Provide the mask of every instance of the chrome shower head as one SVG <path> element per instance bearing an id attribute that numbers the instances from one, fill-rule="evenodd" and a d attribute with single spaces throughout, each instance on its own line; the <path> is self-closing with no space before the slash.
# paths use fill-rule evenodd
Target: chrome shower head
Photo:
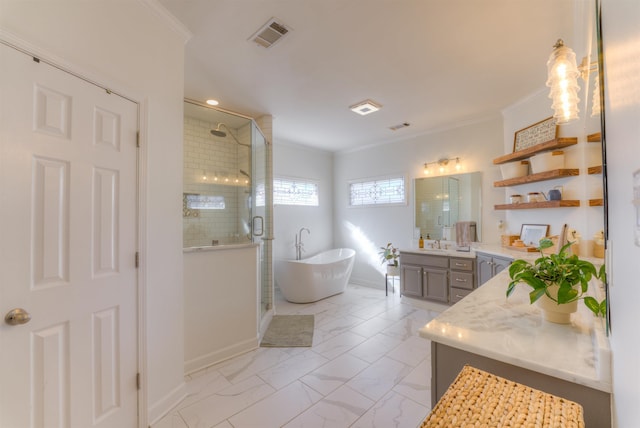
<path id="1" fill-rule="evenodd" d="M 216 129 L 210 131 L 212 135 L 223 138 L 227 136 L 227 133 L 221 130 L 222 127 L 226 128 L 230 132 L 229 127 L 225 124 L 221 122 L 217 125 Z M 246 147 L 251 147 L 249 146 L 251 145 L 240 142 L 235 135 L 231 132 L 230 133 L 231 137 L 234 139 L 237 144 Z"/>

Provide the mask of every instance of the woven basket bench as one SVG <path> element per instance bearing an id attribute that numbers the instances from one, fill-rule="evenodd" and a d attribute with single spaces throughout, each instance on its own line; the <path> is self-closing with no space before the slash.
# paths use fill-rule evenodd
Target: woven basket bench
<path id="1" fill-rule="evenodd" d="M 429 428 L 440 427 L 444 428 L 499 427 L 544 428 L 584 428 L 583 409 L 580 404 L 532 388 L 466 365 L 453 382 L 421 425 L 420 428 Z"/>

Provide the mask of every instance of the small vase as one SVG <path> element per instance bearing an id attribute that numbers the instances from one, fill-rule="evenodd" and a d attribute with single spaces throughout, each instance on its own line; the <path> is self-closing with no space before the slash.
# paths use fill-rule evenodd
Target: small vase
<path id="1" fill-rule="evenodd" d="M 559 304 L 545 295 L 537 300 L 537 304 L 543 311 L 544 317 L 547 321 L 559 324 L 567 324 L 571 323 L 571 314 L 577 311 L 578 304 L 578 300 L 564 304 Z M 552 286 L 548 288 L 550 294 L 556 299 L 559 286 Z"/>

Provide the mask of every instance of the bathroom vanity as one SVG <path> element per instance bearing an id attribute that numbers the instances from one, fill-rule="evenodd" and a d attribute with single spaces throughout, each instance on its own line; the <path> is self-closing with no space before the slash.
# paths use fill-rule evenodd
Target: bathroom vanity
<path id="1" fill-rule="evenodd" d="M 474 251 L 466 252 L 452 250 L 430 249 L 400 250 L 400 257 L 401 294 L 408 297 L 448 304 L 453 304 L 461 300 L 475 289 L 478 284 L 478 277 L 476 257 L 480 255 Z M 507 267 L 511 259 L 503 257 Z"/>
<path id="2" fill-rule="evenodd" d="M 475 367 L 552 394 L 578 402 L 583 405 L 586 427 L 611 427 L 610 399 L 612 390 L 610 349 L 602 319 L 596 317 L 581 303 L 578 312 L 572 315 L 572 323 L 567 325 L 555 324 L 545 321 L 538 307 L 529 303 L 527 286 L 518 286 L 513 294 L 507 299 L 505 295 L 509 278 L 506 269 L 498 274 L 430 322 L 420 330 L 420 336 L 431 341 L 432 406 L 438 401 L 465 364 L 469 364 Z"/>

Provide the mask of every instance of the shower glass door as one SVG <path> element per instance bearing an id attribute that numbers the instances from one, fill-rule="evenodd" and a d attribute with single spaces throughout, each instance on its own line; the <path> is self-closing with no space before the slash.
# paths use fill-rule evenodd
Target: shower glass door
<path id="1" fill-rule="evenodd" d="M 272 228 L 273 224 L 272 215 L 273 198 L 272 185 L 271 152 L 271 146 L 258 127 L 253 121 L 252 126 L 252 175 L 253 179 L 251 208 L 252 214 L 251 229 L 253 242 L 260 244 L 260 320 L 272 307 L 272 284 L 273 280 L 272 265 Z"/>

